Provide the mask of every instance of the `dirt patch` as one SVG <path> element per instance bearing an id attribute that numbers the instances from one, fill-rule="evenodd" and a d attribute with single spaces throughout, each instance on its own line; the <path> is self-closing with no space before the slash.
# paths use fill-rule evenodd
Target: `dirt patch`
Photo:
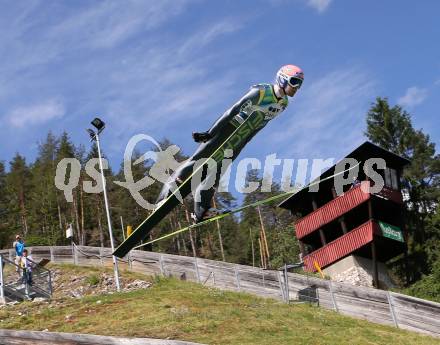
<path id="1" fill-rule="evenodd" d="M 52 275 L 53 299 L 70 297 L 73 298 L 81 298 L 88 295 L 110 294 L 116 292 L 116 285 L 113 273 L 99 271 L 83 272 L 72 272 L 68 270 L 64 270 L 62 268 L 55 267 L 51 269 Z M 120 285 L 122 291 L 132 291 L 140 289 L 147 289 L 153 284 L 148 281 L 135 278 L 125 277 L 120 277 Z"/>

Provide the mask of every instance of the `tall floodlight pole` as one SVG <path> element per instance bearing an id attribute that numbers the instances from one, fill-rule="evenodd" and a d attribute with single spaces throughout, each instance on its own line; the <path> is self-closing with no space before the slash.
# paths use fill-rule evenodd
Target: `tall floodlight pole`
<path id="1" fill-rule="evenodd" d="M 96 141 L 98 150 L 99 164 L 101 175 L 103 190 L 106 212 L 110 241 L 112 253 L 114 252 L 114 244 L 110 214 L 109 204 L 108 201 L 106 189 L 106 181 L 105 179 L 100 146 L 99 135 L 105 127 L 105 123 L 98 118 L 96 118 L 90 123 L 99 131 L 95 132 L 90 129 L 87 130 L 90 135 L 92 141 Z M 120 285 L 118 267 L 117 258 L 113 255 L 112 255 L 117 292 L 121 291 L 120 290 Z"/>

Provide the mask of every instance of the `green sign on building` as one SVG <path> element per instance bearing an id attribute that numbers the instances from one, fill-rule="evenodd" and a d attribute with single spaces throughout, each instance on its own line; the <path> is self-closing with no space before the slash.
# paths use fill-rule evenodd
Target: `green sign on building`
<path id="1" fill-rule="evenodd" d="M 380 228 L 383 236 L 397 241 L 404 242 L 404 240 L 402 232 L 400 228 L 396 226 L 386 223 L 379 221 Z"/>

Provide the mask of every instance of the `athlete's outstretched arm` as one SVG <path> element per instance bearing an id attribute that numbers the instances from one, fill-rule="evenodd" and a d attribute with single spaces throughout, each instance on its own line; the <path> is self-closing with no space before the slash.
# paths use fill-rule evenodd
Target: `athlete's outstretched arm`
<path id="1" fill-rule="evenodd" d="M 260 95 L 260 90 L 256 87 L 252 87 L 246 95 L 245 95 L 236 103 L 221 116 L 211 127 L 208 132 L 211 136 L 215 136 L 220 133 L 224 126 L 232 120 L 235 116 L 241 112 L 244 112 L 244 107 L 249 104 L 253 105 L 257 105 L 259 101 Z M 248 116 L 245 114 L 246 118 Z"/>

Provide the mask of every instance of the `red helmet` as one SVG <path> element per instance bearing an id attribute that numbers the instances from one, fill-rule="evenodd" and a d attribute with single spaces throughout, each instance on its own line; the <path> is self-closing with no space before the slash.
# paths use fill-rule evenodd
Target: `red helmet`
<path id="1" fill-rule="evenodd" d="M 304 79 L 304 74 L 301 68 L 297 66 L 293 65 L 286 65 L 281 67 L 277 73 L 276 78 L 276 82 L 281 88 L 285 88 L 288 84 L 295 88 L 300 88 Z"/>

